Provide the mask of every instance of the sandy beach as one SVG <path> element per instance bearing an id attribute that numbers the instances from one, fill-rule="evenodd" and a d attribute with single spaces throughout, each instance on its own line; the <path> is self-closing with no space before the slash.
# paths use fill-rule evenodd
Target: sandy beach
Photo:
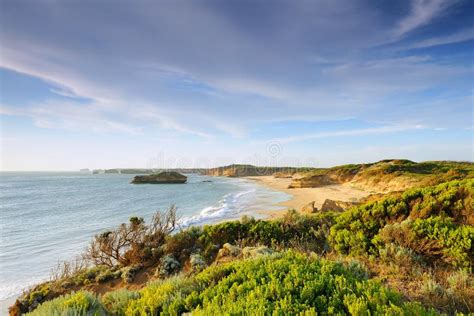
<path id="1" fill-rule="evenodd" d="M 277 211 L 261 210 L 261 213 L 265 214 L 272 218 L 281 216 L 286 213 L 286 210 L 293 209 L 300 211 L 302 207 L 313 201 L 315 202 L 315 207 L 320 208 L 326 199 L 346 201 L 356 201 L 369 195 L 369 192 L 354 188 L 348 185 L 332 185 L 315 188 L 296 188 L 288 189 L 288 187 L 291 182 L 291 178 L 275 178 L 272 176 L 253 176 L 245 178 L 256 181 L 275 190 L 284 192 L 292 196 L 290 200 L 276 204 L 285 208 L 283 210 Z"/>

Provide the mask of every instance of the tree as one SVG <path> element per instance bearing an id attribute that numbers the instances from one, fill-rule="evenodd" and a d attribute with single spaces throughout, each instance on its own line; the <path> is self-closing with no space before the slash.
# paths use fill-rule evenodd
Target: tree
<path id="1" fill-rule="evenodd" d="M 83 256 L 88 261 L 96 265 L 104 265 L 109 267 L 113 267 L 119 265 L 125 266 L 142 261 L 146 249 L 157 248 L 164 244 L 166 237 L 174 231 L 177 226 L 177 219 L 176 214 L 177 210 L 176 206 L 172 206 L 162 214 L 159 210 L 154 214 L 150 225 L 146 225 L 143 218 L 137 217 L 131 217 L 128 224 L 123 223 L 117 229 L 104 232 L 95 236 Z"/>

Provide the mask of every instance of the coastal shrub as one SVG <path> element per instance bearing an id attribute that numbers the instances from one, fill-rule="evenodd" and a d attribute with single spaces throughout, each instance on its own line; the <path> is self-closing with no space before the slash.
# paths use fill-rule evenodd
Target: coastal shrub
<path id="1" fill-rule="evenodd" d="M 416 253 L 421 255 L 427 260 L 431 261 L 438 260 L 442 260 L 455 266 L 468 267 L 473 262 L 474 258 L 472 249 L 474 237 L 474 227 L 469 225 L 458 225 L 450 218 L 438 216 L 426 219 L 406 220 L 400 223 L 386 225 L 374 239 L 374 243 L 381 244 L 383 248 L 385 243 L 393 243 L 409 249 Z"/>
<path id="2" fill-rule="evenodd" d="M 450 289 L 459 290 L 466 289 L 471 287 L 474 286 L 472 278 L 466 270 L 459 270 L 450 274 L 447 279 Z"/>
<path id="3" fill-rule="evenodd" d="M 358 265 L 347 267 L 340 263 L 318 258 L 291 251 L 282 254 L 266 255 L 251 259 L 236 261 L 207 268 L 198 274 L 187 278 L 180 276 L 153 283 L 141 291 L 141 297 L 130 302 L 127 309 L 127 315 L 137 315 L 154 314 L 173 315 L 190 312 L 194 315 L 218 315 L 223 314 L 246 315 L 275 314 L 279 315 L 304 313 L 306 315 L 327 314 L 386 314 L 431 315 L 435 312 L 425 310 L 421 305 L 414 303 L 404 303 L 401 296 L 385 288 L 378 283 L 367 279 L 367 273 Z"/>
<path id="4" fill-rule="evenodd" d="M 99 282 L 98 279 L 99 275 L 102 275 L 101 280 L 106 274 L 111 273 L 110 269 L 107 266 L 99 265 L 84 270 L 80 272 L 73 277 L 74 283 L 77 285 L 84 285 L 89 284 L 93 282 Z"/>
<path id="5" fill-rule="evenodd" d="M 127 265 L 130 263 L 126 256 L 126 252 L 131 250 L 133 246 L 142 244 L 146 228 L 142 218 L 138 219 L 132 216 L 129 223 L 120 225 L 116 230 L 103 232 L 103 233 L 96 235 L 90 244 L 84 256 L 87 260 L 96 265 L 101 265 L 110 267 L 114 267 L 118 265 Z"/>
<path id="6" fill-rule="evenodd" d="M 52 281 L 57 281 L 61 280 L 70 279 L 87 269 L 87 262 L 85 262 L 84 258 L 78 255 L 75 259 L 68 261 L 64 261 L 58 262 L 57 266 L 51 270 L 51 274 L 50 277 Z"/>
<path id="7" fill-rule="evenodd" d="M 143 265 L 141 264 L 134 264 L 136 265 L 127 266 L 125 267 L 120 270 L 121 274 L 120 276 L 121 276 L 123 283 L 128 284 L 128 283 L 132 283 L 136 275 L 143 267 Z"/>
<path id="8" fill-rule="evenodd" d="M 473 211 L 474 179 L 448 182 L 435 186 L 408 190 L 397 196 L 392 196 L 356 207 L 346 211 L 336 218 L 335 223 L 331 228 L 329 236 L 330 243 L 336 251 L 345 254 L 362 255 L 373 254 L 377 255 L 383 243 L 397 241 L 395 236 L 399 236 L 400 245 L 407 247 L 418 253 L 436 258 L 436 254 L 441 252 L 446 259 L 455 265 L 468 265 L 472 258 L 469 254 L 472 250 L 472 227 L 470 223 L 470 218 Z M 381 232 L 385 228 L 389 233 Z M 388 239 L 383 236 L 394 236 Z"/>
<path id="9" fill-rule="evenodd" d="M 257 247 L 246 247 L 242 249 L 242 257 L 245 258 L 249 258 L 256 257 L 262 255 L 269 255 L 274 253 L 275 252 L 271 249 L 265 246 L 259 246 Z"/>
<path id="10" fill-rule="evenodd" d="M 128 223 L 122 223 L 117 229 L 104 232 L 95 236 L 83 256 L 88 261 L 93 264 L 110 267 L 123 266 L 140 263 L 153 259 L 154 251 L 163 245 L 167 236 L 173 232 L 177 225 L 176 206 L 171 206 L 168 210 L 163 213 L 158 211 L 153 216 L 149 225 L 145 224 L 143 218 L 135 217 L 131 217 Z"/>
<path id="11" fill-rule="evenodd" d="M 434 241 L 439 244 L 439 248 L 441 249 L 443 260 L 451 263 L 455 266 L 469 267 L 474 261 L 473 242 L 474 244 L 474 226 L 468 225 L 459 225 L 454 223 L 452 219 L 441 216 L 427 218 L 425 219 L 417 219 L 413 221 L 411 226 L 417 237 Z"/>
<path id="12" fill-rule="evenodd" d="M 114 270 L 113 272 L 111 269 L 106 269 L 106 270 L 101 272 L 96 276 L 95 281 L 98 283 L 102 283 L 112 279 L 116 278 L 117 275 Z"/>
<path id="13" fill-rule="evenodd" d="M 190 264 L 192 271 L 200 271 L 206 267 L 206 263 L 203 257 L 199 254 L 192 254 L 190 257 Z"/>
<path id="14" fill-rule="evenodd" d="M 178 315 L 186 311 L 185 304 L 185 298 L 190 295 L 197 287 L 197 283 L 193 278 L 189 279 L 182 276 L 174 276 L 164 280 L 160 280 L 152 283 L 142 290 L 140 292 L 140 298 L 130 301 L 127 307 L 126 315 Z"/>
<path id="15" fill-rule="evenodd" d="M 155 276 L 158 277 L 167 277 L 178 272 L 180 268 L 180 264 L 173 256 L 167 255 L 163 257 L 162 257 L 160 261 L 160 263 L 157 269 L 156 268 Z"/>
<path id="16" fill-rule="evenodd" d="M 474 289 L 474 279 L 473 274 L 465 270 L 459 270 L 451 273 L 447 278 L 447 286 L 446 292 L 452 305 L 454 305 L 452 309 L 458 311 L 474 311 L 474 301 L 472 300 Z"/>
<path id="17" fill-rule="evenodd" d="M 77 292 L 65 295 L 50 301 L 45 302 L 32 312 L 26 315 L 37 316 L 62 315 L 104 315 L 105 313 L 103 308 L 98 299 L 91 293 L 83 291 Z"/>
<path id="18" fill-rule="evenodd" d="M 452 271 L 448 276 L 438 273 L 433 273 L 427 272 L 422 275 L 420 282 L 420 294 L 424 303 L 439 307 L 441 311 L 451 315 L 464 313 L 468 314 L 473 311 L 474 307 L 473 294 L 473 278 L 472 274 L 465 270 Z"/>
<path id="19" fill-rule="evenodd" d="M 421 256 L 415 253 L 412 249 L 405 247 L 399 245 L 392 242 L 389 242 L 384 244 L 379 250 L 378 256 L 381 261 L 386 264 L 399 267 L 412 267 L 416 264 L 423 264 L 424 262 Z"/>
<path id="20" fill-rule="evenodd" d="M 164 254 L 171 255 L 179 261 L 183 267 L 193 253 L 201 253 L 206 263 L 211 263 L 216 257 L 219 250 L 225 243 L 249 246 L 264 245 L 270 247 L 288 248 L 297 246 L 305 250 L 321 253 L 328 250 L 327 235 L 336 215 L 331 213 L 304 215 L 290 210 L 284 217 L 270 221 L 263 220 L 247 219 L 243 221 L 230 221 L 218 224 L 189 228 L 167 237 L 164 247 Z"/>
<path id="21" fill-rule="evenodd" d="M 125 315 L 126 309 L 130 301 L 138 299 L 141 295 L 135 291 L 130 291 L 126 289 L 120 289 L 122 290 L 113 291 L 105 293 L 100 299 L 102 303 L 108 314 L 113 315 Z"/>
<path id="22" fill-rule="evenodd" d="M 167 254 L 173 255 L 179 262 L 183 264 L 188 259 L 191 254 L 200 252 L 203 247 L 200 238 L 203 233 L 201 227 L 195 227 L 193 226 L 181 231 L 180 231 L 175 234 L 167 236 L 165 244 L 164 251 Z"/>
<path id="23" fill-rule="evenodd" d="M 40 302 L 51 292 L 51 288 L 49 284 L 44 284 L 36 288 L 31 292 L 29 293 L 28 298 L 28 302 L 30 305 L 34 305 L 36 303 Z"/>
<path id="24" fill-rule="evenodd" d="M 311 245 L 314 251 L 322 251 L 325 247 L 326 240 L 325 236 L 328 232 L 335 215 L 331 213 L 308 215 L 302 215 L 291 209 L 286 215 L 281 218 L 272 221 L 256 220 L 245 222 L 234 221 L 221 224 L 204 226 L 200 240 L 210 256 L 214 256 L 224 243 L 229 243 L 234 244 L 239 241 L 244 245 L 254 245 L 258 244 L 268 246 L 288 246 L 296 242 L 307 242 L 309 247 Z M 217 247 L 212 246 L 217 245 Z"/>

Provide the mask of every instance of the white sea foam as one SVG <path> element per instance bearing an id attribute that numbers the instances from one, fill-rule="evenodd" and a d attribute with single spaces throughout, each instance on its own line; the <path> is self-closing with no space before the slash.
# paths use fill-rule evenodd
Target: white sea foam
<path id="1" fill-rule="evenodd" d="M 203 209 L 196 215 L 184 217 L 180 220 L 180 225 L 183 227 L 187 227 L 191 225 L 199 225 L 208 222 L 216 221 L 216 220 L 229 218 L 238 218 L 242 211 L 246 205 L 244 197 L 251 194 L 255 193 L 256 189 L 249 189 L 251 190 L 242 191 L 237 193 L 233 193 L 227 194 L 218 202 L 218 205 L 214 206 L 207 207 Z"/>
<path id="2" fill-rule="evenodd" d="M 19 280 L 16 282 L 8 283 L 4 283 L 0 284 L 0 300 L 4 300 L 17 296 L 29 288 L 40 283 L 48 280 L 48 278 L 28 278 L 30 279 Z"/>

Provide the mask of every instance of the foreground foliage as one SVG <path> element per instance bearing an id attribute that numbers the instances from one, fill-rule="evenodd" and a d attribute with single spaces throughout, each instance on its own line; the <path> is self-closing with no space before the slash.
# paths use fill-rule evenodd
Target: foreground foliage
<path id="1" fill-rule="evenodd" d="M 284 315 L 293 314 L 316 315 L 316 313 L 349 314 L 359 315 L 364 314 L 382 315 L 386 314 L 401 315 L 429 315 L 435 313 L 422 308 L 419 304 L 403 302 L 400 295 L 367 278 L 367 273 L 357 264 L 346 266 L 339 262 L 334 262 L 290 251 L 285 253 L 238 261 L 210 267 L 192 277 L 176 277 L 152 284 L 140 291 L 139 298 L 128 293 L 124 296 L 128 300 L 127 309 L 123 308 L 125 300 L 110 301 L 110 294 L 102 299 L 106 306 L 97 307 L 97 304 L 81 305 L 68 304 L 70 298 L 81 298 L 89 295 L 82 292 L 43 305 L 31 315 L 42 315 L 58 310 L 83 313 L 88 306 L 87 312 L 93 313 L 100 312 L 121 315 L 176 315 L 186 312 L 191 312 L 196 315 L 229 314 L 271 314 Z M 119 302 L 119 307 L 115 307 L 114 301 Z"/>
<path id="2" fill-rule="evenodd" d="M 96 296 L 88 292 L 80 291 L 80 292 L 69 294 L 44 303 L 31 314 L 40 316 L 63 315 L 106 315 L 106 312 L 102 305 L 99 301 Z"/>
<path id="3" fill-rule="evenodd" d="M 375 254 L 388 243 L 394 243 L 411 249 L 415 252 L 431 260 L 439 260 L 463 267 L 471 267 L 474 260 L 472 247 L 474 238 L 474 179 L 454 181 L 431 187 L 412 189 L 406 191 L 400 195 L 390 197 L 354 208 L 343 213 L 336 219 L 336 223 L 331 227 L 330 241 L 335 250 L 341 253 L 358 255 Z"/>

